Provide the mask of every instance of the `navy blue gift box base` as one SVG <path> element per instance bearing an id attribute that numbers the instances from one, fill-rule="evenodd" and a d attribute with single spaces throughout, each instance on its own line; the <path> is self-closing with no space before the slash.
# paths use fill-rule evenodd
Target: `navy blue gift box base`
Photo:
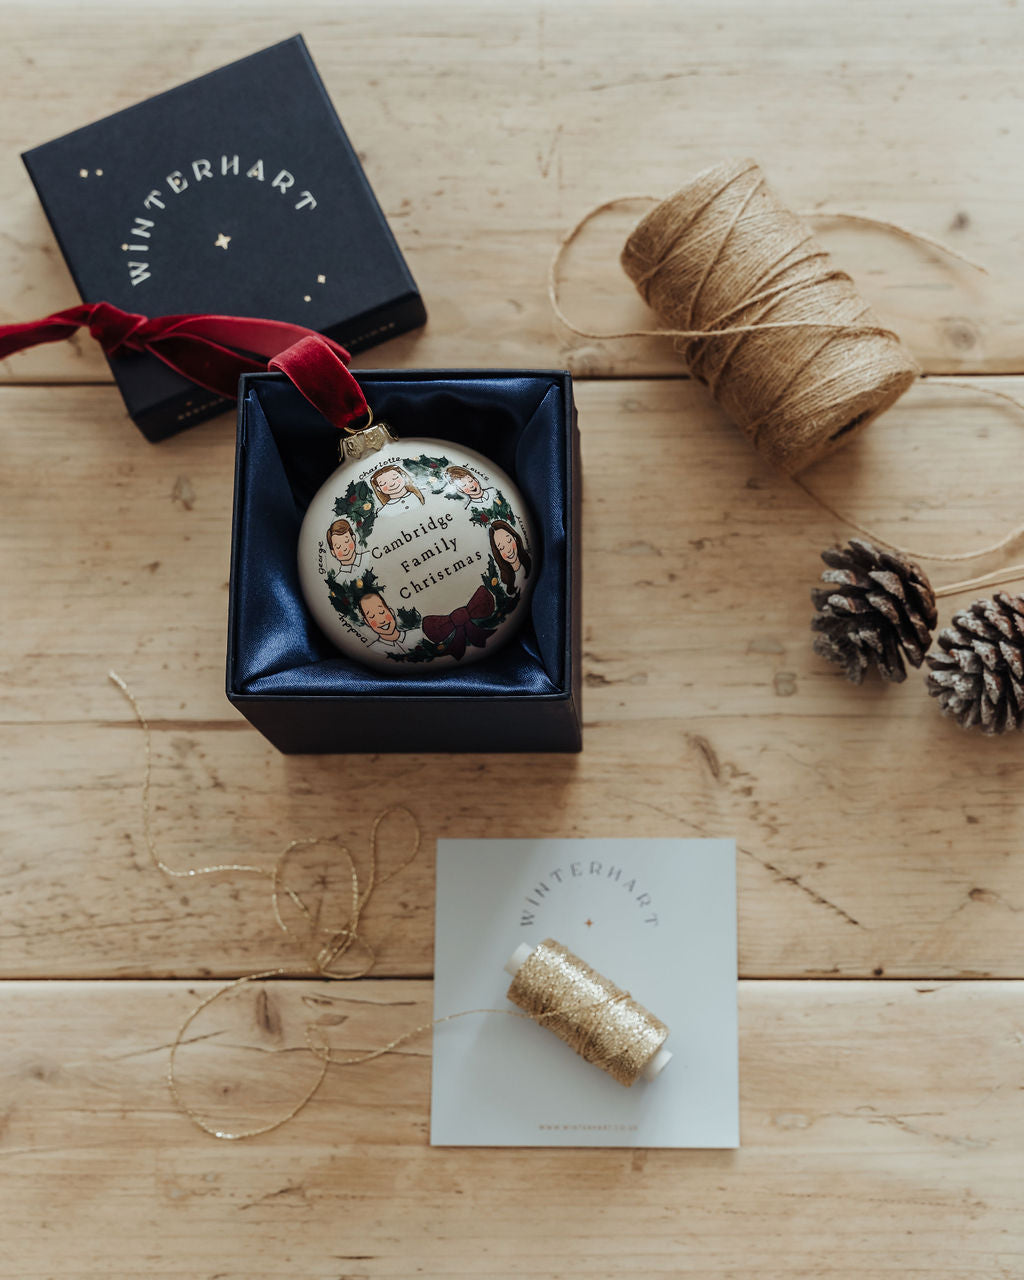
<path id="1" fill-rule="evenodd" d="M 231 566 L 227 698 L 283 753 L 312 753 L 577 751 L 581 748 L 580 659 L 579 447 L 571 380 L 567 373 L 527 371 L 367 371 L 356 375 L 377 417 L 388 422 L 399 437 L 431 437 L 475 448 L 510 473 L 525 495 L 534 518 L 541 563 L 528 623 L 504 649 L 470 666 L 382 675 L 340 655 L 307 614 L 298 583 L 296 549 L 301 521 L 309 501 L 338 464 L 338 433 L 281 374 L 246 374 L 240 385 Z"/>

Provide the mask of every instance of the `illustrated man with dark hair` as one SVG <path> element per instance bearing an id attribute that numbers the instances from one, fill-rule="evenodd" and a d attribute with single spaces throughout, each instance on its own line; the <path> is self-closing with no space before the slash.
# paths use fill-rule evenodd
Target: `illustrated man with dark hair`
<path id="1" fill-rule="evenodd" d="M 477 506 L 488 506 L 494 503 L 498 491 L 493 486 L 484 488 L 477 477 L 466 468 L 458 465 L 452 465 L 446 468 L 446 474 L 451 481 L 467 499 L 466 505 L 470 507 Z"/>
<path id="2" fill-rule="evenodd" d="M 367 647 L 380 649 L 386 652 L 401 654 L 407 653 L 409 647 L 406 641 L 407 632 L 400 628 L 396 618 L 381 594 L 371 591 L 366 593 L 358 600 L 359 608 L 366 623 L 375 634 L 375 638 Z"/>

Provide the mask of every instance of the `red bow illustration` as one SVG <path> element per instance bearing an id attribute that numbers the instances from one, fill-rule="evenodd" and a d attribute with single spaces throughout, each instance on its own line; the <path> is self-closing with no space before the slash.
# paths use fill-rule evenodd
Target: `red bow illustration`
<path id="1" fill-rule="evenodd" d="M 493 595 L 485 586 L 480 586 L 466 606 L 458 608 L 449 615 L 428 615 L 423 618 L 422 631 L 427 638 L 457 659 L 461 659 L 465 654 L 467 643 L 483 648 L 492 632 L 475 625 L 494 613 L 495 603 Z"/>

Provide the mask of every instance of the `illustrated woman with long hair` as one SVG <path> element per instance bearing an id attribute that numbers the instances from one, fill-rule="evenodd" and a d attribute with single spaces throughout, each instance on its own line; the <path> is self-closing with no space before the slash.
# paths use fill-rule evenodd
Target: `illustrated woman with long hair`
<path id="1" fill-rule="evenodd" d="M 409 476 L 401 467 L 392 465 L 379 468 L 371 477 L 370 483 L 381 505 L 380 514 L 392 515 L 414 510 L 414 500 L 423 506 L 424 500 L 421 492 L 412 482 Z"/>
<path id="2" fill-rule="evenodd" d="M 489 527 L 489 539 L 492 552 L 503 584 L 508 592 L 517 592 L 531 571 L 531 560 L 521 537 L 506 521 L 493 521 Z"/>

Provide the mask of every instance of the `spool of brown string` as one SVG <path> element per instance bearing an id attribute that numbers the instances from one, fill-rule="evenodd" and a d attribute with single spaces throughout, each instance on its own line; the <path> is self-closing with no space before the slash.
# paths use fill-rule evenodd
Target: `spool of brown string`
<path id="1" fill-rule="evenodd" d="M 667 329 L 698 333 L 696 337 L 677 338 L 676 345 L 692 376 L 707 385 L 713 396 L 762 454 L 793 475 L 849 440 L 894 403 L 919 375 L 920 370 L 895 333 L 881 327 L 848 275 L 837 269 L 804 222 L 776 200 L 755 162 L 745 161 L 712 168 L 658 205 L 637 225 L 622 251 L 621 264 Z"/>

